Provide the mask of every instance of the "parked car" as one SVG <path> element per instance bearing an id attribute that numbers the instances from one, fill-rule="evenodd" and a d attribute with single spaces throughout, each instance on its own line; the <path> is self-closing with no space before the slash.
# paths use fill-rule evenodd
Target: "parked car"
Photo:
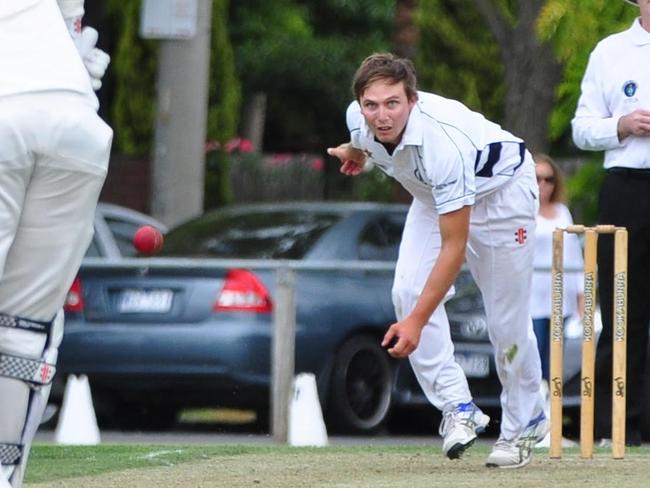
<path id="1" fill-rule="evenodd" d="M 168 231 L 160 257 L 117 261 L 110 264 L 91 259 L 81 266 L 79 285 L 82 305 L 67 313 L 66 329 L 59 357 L 59 377 L 82 373 L 89 376 L 99 420 L 105 426 L 150 428 L 170 426 L 181 409 L 200 405 L 255 409 L 261 418 L 268 418 L 270 390 L 272 311 L 275 304 L 276 276 L 272 265 L 292 260 L 312 267 L 296 270 L 296 372 L 314 372 L 328 428 L 346 432 L 375 433 L 395 411 L 428 405 L 407 361 L 394 361 L 380 345 L 382 336 L 395 318 L 391 301 L 392 274 L 407 210 L 403 205 L 321 202 L 238 206 L 206 214 Z M 468 271 L 464 268 L 456 282 L 456 296 L 446 304 L 457 359 L 467 374 L 476 403 L 487 410 L 498 408 L 500 391 L 480 295 Z M 579 375 L 580 358 L 570 353 L 565 361 L 566 380 Z M 574 341 L 568 340 L 567 349 L 572 350 Z"/>
<path id="2" fill-rule="evenodd" d="M 102 202 L 98 202 L 96 209 L 94 223 L 94 234 L 85 255 L 85 259 L 104 259 L 111 261 L 137 256 L 137 252 L 132 243 L 133 237 L 137 229 L 144 225 L 150 225 L 155 227 L 165 234 L 168 229 L 166 225 L 152 217 L 138 211 L 123 206 Z M 45 419 L 47 422 L 55 414 L 62 397 L 65 379 L 62 374 L 58 374 L 52 388 L 51 398 L 53 402 L 52 407 L 48 409 Z M 76 278 L 66 299 L 65 307 L 67 316 L 76 314 L 75 309 L 79 304 L 80 292 L 79 287 L 80 281 Z"/>

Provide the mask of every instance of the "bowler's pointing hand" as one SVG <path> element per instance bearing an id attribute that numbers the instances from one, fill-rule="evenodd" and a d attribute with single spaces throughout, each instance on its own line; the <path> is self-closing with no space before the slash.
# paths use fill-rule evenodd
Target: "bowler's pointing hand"
<path id="1" fill-rule="evenodd" d="M 353 147 L 348 143 L 346 143 L 334 148 L 328 148 L 327 153 L 332 156 L 337 157 L 342 163 L 340 171 L 342 173 L 349 176 L 354 176 L 358 175 L 362 172 L 367 158 L 365 153 L 361 150 Z"/>

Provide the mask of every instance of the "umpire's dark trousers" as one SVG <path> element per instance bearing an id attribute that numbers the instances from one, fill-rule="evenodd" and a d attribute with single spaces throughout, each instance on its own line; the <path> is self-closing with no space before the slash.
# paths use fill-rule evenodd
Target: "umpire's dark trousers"
<path id="1" fill-rule="evenodd" d="M 645 398 L 650 398 L 650 392 L 644 394 L 646 384 L 650 389 L 650 378 L 645 378 L 645 372 L 650 316 L 650 170 L 634 170 L 614 167 L 608 171 L 601 189 L 599 204 L 599 223 L 627 227 L 629 234 L 628 275 L 628 326 L 627 349 L 627 429 L 626 441 L 628 445 L 640 444 Z M 596 414 L 595 438 L 611 438 L 612 390 L 612 357 L 613 271 L 614 241 L 612 235 L 600 235 L 598 243 L 598 274 L 603 328 L 597 345 L 596 368 Z"/>

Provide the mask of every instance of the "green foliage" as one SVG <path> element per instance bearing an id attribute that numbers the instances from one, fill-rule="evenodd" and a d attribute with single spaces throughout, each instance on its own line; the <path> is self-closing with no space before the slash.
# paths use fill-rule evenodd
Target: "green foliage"
<path id="1" fill-rule="evenodd" d="M 112 56 L 112 66 L 115 82 L 115 93 L 111 113 L 112 122 L 115 132 L 114 148 L 126 154 L 146 155 L 151 152 L 155 121 L 156 90 L 155 89 L 158 64 L 158 41 L 143 39 L 139 36 L 140 0 L 109 0 L 107 11 L 117 38 L 117 44 Z M 210 72 L 207 131 L 207 139 L 224 142 L 236 135 L 241 101 L 241 89 L 235 68 L 234 55 L 228 36 L 228 22 L 229 0 L 213 0 L 212 11 Z M 217 152 L 207 157 L 205 181 L 205 206 L 208 208 L 233 201 L 228 180 L 229 168 L 228 154 Z"/>
<path id="2" fill-rule="evenodd" d="M 394 0 L 369 1 L 313 0 L 279 0 L 272 2 L 260 0 L 232 3 L 230 25 L 236 54 L 237 70 L 243 86 L 244 98 L 256 92 L 265 92 L 268 96 L 265 141 L 265 149 L 272 151 L 297 151 L 320 152 L 328 145 L 335 144 L 348 137 L 344 122 L 344 112 L 351 98 L 350 83 L 353 73 L 361 59 L 371 52 L 388 49 Z"/>
<path id="3" fill-rule="evenodd" d="M 140 39 L 138 32 L 141 0 L 108 0 L 107 9 L 110 20 L 117 35 L 117 42 L 112 57 L 111 68 L 115 84 L 115 91 L 111 109 L 111 117 L 114 130 L 114 148 L 123 153 L 141 155 L 150 153 L 155 116 L 155 82 L 158 53 L 158 41 Z"/>
<path id="4" fill-rule="evenodd" d="M 395 189 L 396 181 L 392 178 L 387 176 L 381 171 L 377 169 L 372 170 L 355 177 L 353 191 L 354 198 L 363 201 L 392 202 L 395 198 Z"/>
<path id="5" fill-rule="evenodd" d="M 602 164 L 602 154 L 596 152 L 589 161 L 582 164 L 578 170 L 572 177 L 567 180 L 567 195 L 575 221 L 589 225 L 593 225 L 597 223 L 598 215 L 598 200 L 599 190 L 604 179 L 605 173 Z"/>
<path id="6" fill-rule="evenodd" d="M 224 143 L 236 135 L 239 119 L 241 100 L 241 89 L 235 68 L 234 55 L 228 35 L 228 16 L 229 0 L 213 0 L 209 98 L 207 129 L 207 140 L 215 140 Z M 232 203 L 233 197 L 229 177 L 230 171 L 229 167 L 230 163 L 228 154 L 223 151 L 216 151 L 206 156 L 206 167 L 204 189 L 204 208 L 208 209 Z"/>
<path id="7" fill-rule="evenodd" d="M 505 89 L 503 81 L 504 73 L 498 45 L 489 30 L 483 26 L 484 22 L 471 2 L 467 0 L 420 0 L 418 4 L 417 17 L 417 24 L 420 31 L 420 42 L 416 61 L 420 88 L 438 93 L 444 96 L 459 100 L 493 120 L 502 120 Z"/>
<path id="8" fill-rule="evenodd" d="M 552 114 L 550 127 L 552 139 L 559 139 L 568 129 L 575 110 L 580 93 L 580 86 L 590 53 L 598 42 L 608 35 L 627 29 L 631 24 L 633 18 L 639 14 L 638 9 L 622 1 L 602 0 L 592 0 L 580 3 L 578 8 L 573 0 L 548 0 L 538 18 L 538 31 L 541 39 L 548 40 L 553 43 L 558 60 L 564 64 L 564 77 L 556 90 L 557 102 Z"/>
<path id="9" fill-rule="evenodd" d="M 241 89 L 235 66 L 234 53 L 228 35 L 228 10 L 229 0 L 213 0 L 212 11 L 212 27 L 210 73 L 209 102 L 207 136 L 208 140 L 217 140 L 224 142 L 236 135 L 239 118 L 239 111 L 241 103 Z"/>
<path id="10" fill-rule="evenodd" d="M 573 1 L 565 0 L 548 0 L 541 12 L 538 21 L 538 30 L 541 38 L 552 42 L 558 59 L 564 65 L 564 76 L 556 90 L 556 104 L 551 115 L 550 136 L 555 140 L 565 137 L 570 130 L 570 123 L 574 115 L 580 93 L 580 86 L 590 53 L 599 41 L 610 34 L 627 29 L 631 23 L 633 18 L 638 15 L 638 9 L 622 1 L 600 0 L 583 1 L 578 9 Z M 591 225 L 597 223 L 598 211 L 598 195 L 605 173 L 602 167 L 602 153 L 590 153 L 590 160 L 582 165 L 576 173 L 567 183 L 567 193 L 576 220 Z"/>

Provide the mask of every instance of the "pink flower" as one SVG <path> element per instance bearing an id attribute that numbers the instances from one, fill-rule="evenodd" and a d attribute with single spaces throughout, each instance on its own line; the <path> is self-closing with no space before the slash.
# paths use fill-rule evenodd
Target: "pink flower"
<path id="1" fill-rule="evenodd" d="M 239 138 L 233 138 L 226 142 L 224 146 L 224 150 L 228 153 L 231 153 L 235 151 L 239 146 L 241 139 Z"/>
<path id="2" fill-rule="evenodd" d="M 212 140 L 206 142 L 204 147 L 204 151 L 207 153 L 215 151 L 220 149 L 221 147 L 220 141 Z"/>
<path id="3" fill-rule="evenodd" d="M 248 153 L 253 152 L 254 148 L 252 142 L 246 138 L 236 137 L 226 142 L 224 146 L 224 150 L 228 153 L 238 152 L 241 153 Z"/>
<path id="4" fill-rule="evenodd" d="M 322 171 L 324 168 L 324 162 L 322 158 L 316 158 L 311 160 L 310 164 L 311 168 L 315 171 Z"/>
<path id="5" fill-rule="evenodd" d="M 244 153 L 250 153 L 254 151 L 254 147 L 252 141 L 248 139 L 242 138 L 240 141 L 239 148 L 239 152 Z"/>

